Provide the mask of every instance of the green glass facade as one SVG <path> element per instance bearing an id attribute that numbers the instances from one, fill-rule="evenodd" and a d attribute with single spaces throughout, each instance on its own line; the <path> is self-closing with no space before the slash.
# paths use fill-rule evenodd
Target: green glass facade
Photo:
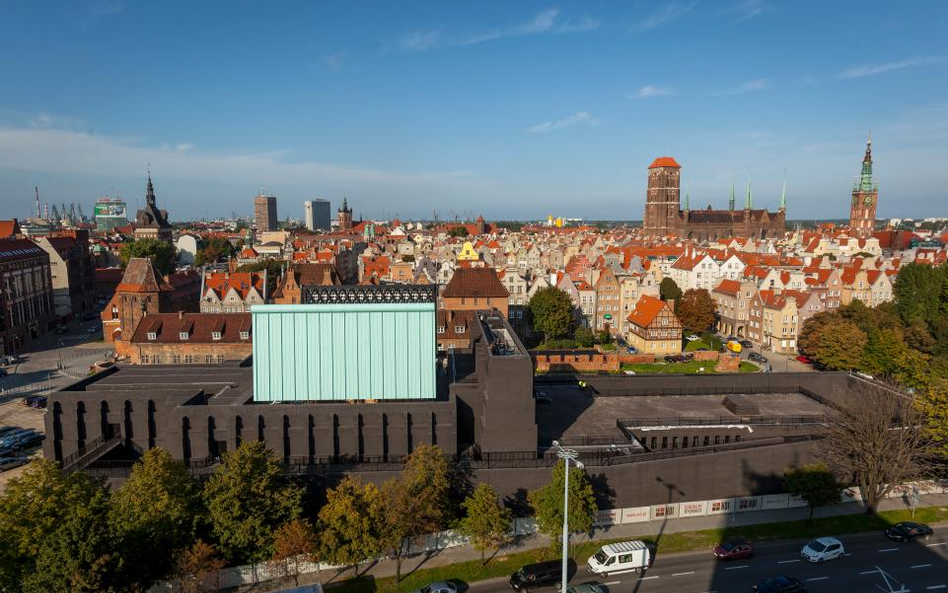
<path id="1" fill-rule="evenodd" d="M 257 305 L 252 307 L 254 402 L 287 401 L 412 400 L 436 398 L 436 315 L 434 303 L 387 303 L 381 304 Z"/>

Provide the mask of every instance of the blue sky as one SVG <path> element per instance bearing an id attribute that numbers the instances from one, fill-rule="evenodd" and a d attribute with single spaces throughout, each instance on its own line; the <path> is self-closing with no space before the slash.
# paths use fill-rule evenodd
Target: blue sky
<path id="1" fill-rule="evenodd" d="M 761 0 L 684 0 L 672 2 L 281 2 L 277 1 L 139 2 L 108 0 L 57 2 L 5 0 L 0 7 L 0 218 L 29 216 L 36 185 L 44 202 L 80 202 L 87 213 L 98 195 L 122 195 L 132 211 L 143 200 L 146 169 L 150 163 L 160 205 L 176 219 L 251 212 L 251 198 L 264 187 L 279 198 L 279 217 L 302 217 L 302 200 L 320 196 L 337 204 L 345 194 L 357 213 L 368 217 L 484 214 L 488 218 L 540 218 L 550 214 L 572 217 L 638 219 L 643 215 L 647 165 L 657 156 L 672 155 L 681 163 L 692 206 L 725 206 L 733 175 L 741 193 L 749 177 L 757 204 L 775 208 L 786 169 L 790 218 L 847 217 L 851 184 L 859 169 L 868 131 L 873 133 L 876 174 L 881 184 L 879 216 L 948 216 L 948 5 L 944 1 L 900 2 Z"/>

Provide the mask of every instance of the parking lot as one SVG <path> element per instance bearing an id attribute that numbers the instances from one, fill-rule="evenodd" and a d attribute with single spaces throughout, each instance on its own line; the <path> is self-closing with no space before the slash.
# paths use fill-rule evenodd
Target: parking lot
<path id="1" fill-rule="evenodd" d="M 11 426 L 27 429 L 31 428 L 43 432 L 45 409 L 28 407 L 22 402 L 29 396 L 46 394 L 71 383 L 84 376 L 92 364 L 105 358 L 112 351 L 111 347 L 102 342 L 101 332 L 93 333 L 88 330 L 98 325 L 96 319 L 84 322 L 74 322 L 69 325 L 67 332 L 60 334 L 51 332 L 32 344 L 30 349 L 21 353 L 19 362 L 1 367 L 9 374 L 0 378 L 0 427 Z M 0 491 L 13 478 L 25 471 L 25 465 L 9 470 L 0 472 Z M 37 446 L 16 454 L 35 458 L 41 455 L 41 447 Z"/>

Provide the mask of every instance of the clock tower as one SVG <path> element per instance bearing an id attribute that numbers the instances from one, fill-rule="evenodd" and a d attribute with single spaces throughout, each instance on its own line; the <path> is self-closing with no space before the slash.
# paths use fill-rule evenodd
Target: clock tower
<path id="1" fill-rule="evenodd" d="M 871 135 L 870 135 L 865 152 L 860 179 L 854 183 L 850 214 L 850 232 L 855 236 L 861 238 L 871 237 L 875 227 L 876 209 L 878 197 L 878 185 L 872 180 Z"/>

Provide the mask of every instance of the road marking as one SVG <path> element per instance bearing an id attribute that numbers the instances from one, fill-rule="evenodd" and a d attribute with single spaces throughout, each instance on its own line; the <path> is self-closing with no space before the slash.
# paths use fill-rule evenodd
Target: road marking
<path id="1" fill-rule="evenodd" d="M 898 548 L 890 548 L 886 549 L 882 549 L 877 551 L 881 553 L 884 552 L 890 552 L 897 551 L 900 549 Z"/>
<path id="2" fill-rule="evenodd" d="M 826 580 L 830 577 L 826 576 L 821 576 L 823 577 L 817 577 L 807 578 L 806 581 L 817 581 Z"/>
<path id="3" fill-rule="evenodd" d="M 878 570 L 873 570 L 869 571 L 865 571 L 858 573 L 861 575 L 873 574 L 877 574 L 878 572 Z"/>
<path id="4" fill-rule="evenodd" d="M 848 557 L 852 555 L 850 553 L 846 553 L 845 552 L 844 556 Z"/>
<path id="5" fill-rule="evenodd" d="M 920 568 L 925 568 L 933 566 L 930 564 L 921 564 L 919 565 L 914 565 L 909 568 L 913 569 Z"/>
<path id="6" fill-rule="evenodd" d="M 695 571 L 687 571 L 689 572 L 674 573 L 670 576 L 684 576 L 688 575 L 695 574 Z"/>
<path id="7" fill-rule="evenodd" d="M 942 542 L 938 543 L 926 544 L 926 546 L 930 547 L 935 546 L 939 546 L 948 545 L 946 542 Z"/>
<path id="8" fill-rule="evenodd" d="M 611 582 L 607 582 L 603 584 L 605 585 L 614 585 L 619 584 L 622 582 L 620 581 L 613 581 Z"/>
<path id="9" fill-rule="evenodd" d="M 778 564 L 793 563 L 800 562 L 800 560 L 799 559 L 796 559 L 792 560 L 788 560 L 778 561 Z"/>
<path id="10" fill-rule="evenodd" d="M 660 577 L 657 575 L 654 576 L 643 576 L 638 579 L 639 580 L 645 580 L 656 579 Z"/>
<path id="11" fill-rule="evenodd" d="M 928 590 L 936 590 L 948 588 L 948 585 L 942 584 L 938 585 L 928 586 L 925 588 Z"/>
<path id="12" fill-rule="evenodd" d="M 725 570 L 731 570 L 748 568 L 748 565 L 740 565 L 742 566 L 738 566 L 726 567 Z"/>

